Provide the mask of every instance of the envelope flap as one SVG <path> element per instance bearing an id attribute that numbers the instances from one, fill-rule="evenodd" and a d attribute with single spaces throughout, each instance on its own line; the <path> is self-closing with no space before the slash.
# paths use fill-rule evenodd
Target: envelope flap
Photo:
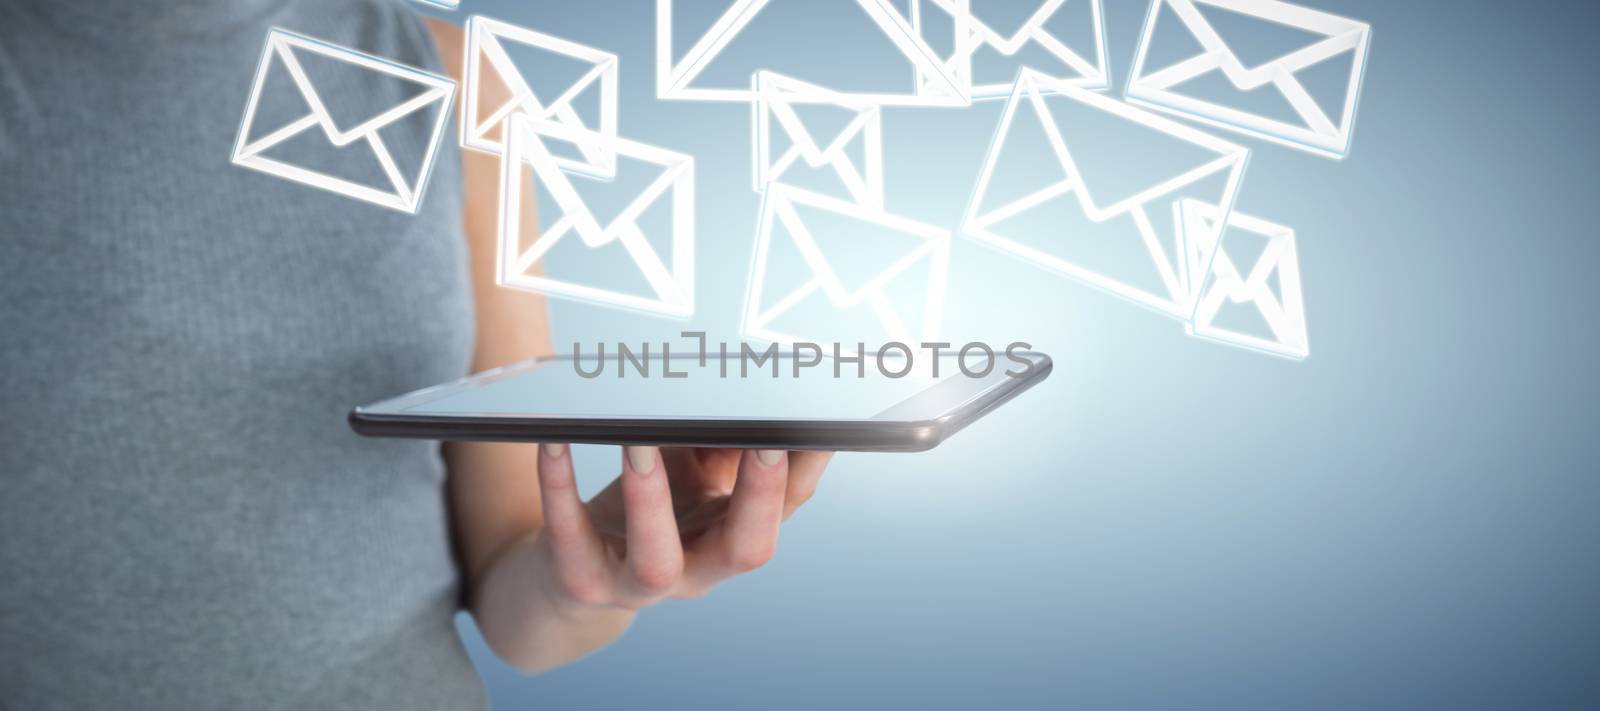
<path id="1" fill-rule="evenodd" d="M 1194 4 L 1199 14 L 1227 45 L 1229 51 L 1245 70 L 1254 71 L 1330 36 L 1330 34 L 1292 25 L 1250 13 L 1201 1 Z"/>
<path id="2" fill-rule="evenodd" d="M 552 36 L 485 18 L 474 18 L 473 35 L 476 47 L 490 60 L 486 63 L 520 100 L 531 100 L 541 110 L 588 91 L 616 70 L 617 60 L 614 55 Z"/>
<path id="3" fill-rule="evenodd" d="M 549 191 L 552 214 L 559 214 L 587 245 L 598 246 L 615 241 L 647 209 L 670 194 L 678 199 L 678 182 L 687 177 L 692 186 L 693 160 L 690 156 L 624 139 L 607 140 L 578 128 L 517 113 L 511 116 L 509 128 L 510 160 L 531 163 L 543 190 Z M 602 143 L 614 152 L 619 164 L 627 163 L 629 167 L 606 179 L 563 170 L 546 144 L 547 140 L 576 142 L 580 144 Z M 642 172 L 634 177 L 633 164 Z"/>
<path id="4" fill-rule="evenodd" d="M 1182 207 L 1187 239 L 1198 241 L 1196 246 L 1203 261 L 1211 261 L 1213 273 L 1233 301 L 1255 300 L 1264 295 L 1281 302 L 1280 267 L 1295 261 L 1293 229 L 1236 212 L 1231 214 L 1227 225 L 1219 229 L 1218 221 L 1220 210 L 1217 206 L 1197 200 L 1183 200 Z M 1220 244 L 1220 250 L 1212 261 L 1207 252 Z"/>
<path id="5" fill-rule="evenodd" d="M 617 162 L 616 176 L 611 179 L 599 179 L 582 175 L 569 175 L 570 183 L 579 199 L 600 226 L 616 225 L 631 214 L 643 211 L 660 200 L 651 199 L 640 203 L 640 198 L 648 194 L 658 197 L 665 186 L 662 181 L 665 176 L 663 168 L 625 159 Z M 615 238 L 614 230 L 605 229 L 605 242 Z M 598 241 L 598 235 L 589 237 Z"/>
<path id="6" fill-rule="evenodd" d="M 885 280 L 886 272 L 900 265 L 903 260 L 927 246 L 928 240 L 865 219 L 801 206 L 798 211 L 823 257 L 847 294 L 854 294 L 871 285 Z"/>
<path id="7" fill-rule="evenodd" d="M 1010 45 L 1024 40 L 1027 34 L 1040 28 L 1068 0 L 965 0 L 970 16 L 999 43 Z M 1087 4 L 1088 0 L 1070 0 Z"/>
<path id="8" fill-rule="evenodd" d="M 1119 212 L 1174 187 L 1173 181 L 1220 169 L 1232 160 L 1243 160 L 1243 149 L 1210 138 L 1170 120 L 1134 108 L 1098 94 L 1075 90 L 1049 95 L 1034 94 L 1031 100 L 1044 103 L 1068 155 L 1069 171 L 1080 184 L 1079 194 L 1093 212 Z"/>
<path id="9" fill-rule="evenodd" d="M 789 138 L 802 147 L 809 154 L 820 156 L 834 153 L 844 149 L 861 131 L 864 126 L 860 112 L 835 105 L 819 104 L 807 104 L 786 106 L 803 130 L 799 132 L 788 132 Z"/>
<path id="10" fill-rule="evenodd" d="M 1242 229 L 1237 224 L 1225 234 L 1222 245 L 1227 258 L 1237 271 L 1241 282 L 1241 294 L 1236 298 L 1257 298 L 1262 295 L 1272 296 L 1276 300 L 1279 290 L 1275 286 L 1283 266 L 1294 259 L 1293 232 L 1284 227 L 1261 223 L 1262 229 Z"/>
<path id="11" fill-rule="evenodd" d="M 439 78 L 340 48 L 338 52 L 322 50 L 318 45 L 295 42 L 279 43 L 279 57 L 315 113 L 319 113 L 336 142 L 342 142 L 350 136 L 374 130 L 444 96 L 449 88 L 441 87 Z M 380 91 L 387 97 L 381 101 L 373 101 L 372 91 Z M 376 87 L 370 90 L 356 91 L 346 89 L 355 86 Z"/>
<path id="12" fill-rule="evenodd" d="M 674 5 L 689 5 L 688 1 L 658 0 L 657 56 L 662 66 L 658 76 L 658 94 L 664 97 L 697 100 L 750 102 L 752 94 L 749 78 L 762 69 L 804 77 L 832 87 L 838 92 L 883 105 L 963 106 L 969 97 L 927 42 L 913 31 L 907 16 L 908 0 L 840 0 L 825 2 L 798 0 L 743 0 L 730 6 L 720 19 L 680 57 L 677 48 L 683 46 L 674 25 Z M 937 96 L 920 96 L 914 82 L 897 80 L 895 72 L 866 71 L 862 68 L 908 64 L 923 75 Z M 815 60 L 818 47 L 824 47 L 827 61 L 820 66 Z"/>
<path id="13" fill-rule="evenodd" d="M 1237 229 L 1223 231 L 1221 250 L 1216 256 L 1214 269 L 1221 276 L 1224 271 L 1229 272 L 1226 276 L 1243 286 L 1252 281 L 1264 282 L 1271 269 L 1271 257 L 1275 251 L 1271 240 L 1263 235 Z M 1206 220 L 1207 226 L 1214 226 L 1214 220 Z"/>
<path id="14" fill-rule="evenodd" d="M 765 102 L 782 134 L 798 146 L 813 160 L 818 160 L 825 154 L 840 150 L 861 132 L 877 107 L 856 102 L 829 90 L 769 72 L 760 72 L 756 84 L 759 100 Z"/>
<path id="15" fill-rule="evenodd" d="M 781 224 L 795 238 L 807 260 L 832 296 L 849 301 L 864 290 L 883 284 L 937 244 L 941 237 L 935 229 L 840 200 L 781 186 L 775 188 Z"/>
<path id="16" fill-rule="evenodd" d="M 1216 62 L 1234 85 L 1246 91 L 1259 88 L 1283 74 L 1292 74 L 1341 53 L 1357 49 L 1370 28 L 1364 23 L 1278 0 L 1161 0 L 1162 8 L 1170 9 L 1204 47 L 1211 60 Z"/>
<path id="17" fill-rule="evenodd" d="M 536 273 L 566 277 L 581 277 L 584 286 L 634 298 L 654 298 L 662 296 L 653 286 L 649 274 L 619 238 L 597 246 L 567 232 L 539 246 Z M 654 237 L 664 229 L 670 229 L 670 215 L 662 217 L 661 212 L 670 208 L 670 202 L 663 202 L 641 214 L 640 231 L 647 239 Z M 551 232 L 540 232 L 539 237 L 548 237 Z M 655 254 L 671 254 L 669 249 Z"/>

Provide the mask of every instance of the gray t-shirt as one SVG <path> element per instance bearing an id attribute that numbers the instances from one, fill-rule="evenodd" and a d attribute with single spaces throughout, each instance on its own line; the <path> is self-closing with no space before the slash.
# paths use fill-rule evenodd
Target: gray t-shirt
<path id="1" fill-rule="evenodd" d="M 484 705 L 483 688 L 453 628 L 460 576 L 451 552 L 440 450 L 433 443 L 360 439 L 344 423 L 350 407 L 460 376 L 470 367 L 473 316 L 461 219 L 459 155 L 447 136 L 419 216 L 413 216 L 230 165 L 235 135 L 268 28 L 278 26 L 438 72 L 440 61 L 422 23 L 404 3 L 372 0 L 0 0 L 0 708 L 458 708 Z M 387 84 L 334 73 L 324 90 L 347 110 L 392 105 L 398 97 Z M 422 150 L 423 132 L 390 134 L 397 153 Z"/>

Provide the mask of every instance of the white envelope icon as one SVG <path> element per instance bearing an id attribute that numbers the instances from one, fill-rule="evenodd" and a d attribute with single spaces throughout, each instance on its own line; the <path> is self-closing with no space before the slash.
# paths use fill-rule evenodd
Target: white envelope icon
<path id="1" fill-rule="evenodd" d="M 231 158 L 234 164 L 367 202 L 414 214 L 419 206 L 443 135 L 455 89 L 454 83 L 447 78 L 278 28 L 270 29 Z M 298 57 L 308 53 L 346 63 L 388 78 L 421 85 L 424 89 L 407 100 L 374 114 L 363 114 L 359 120 L 336 121 L 323 97 L 311 83 Z M 334 147 L 361 145 L 338 157 L 376 161 L 389 185 L 386 190 L 268 157 L 266 152 L 313 128 L 319 128 Z M 288 74 L 298 95 L 311 110 L 307 114 L 260 137 L 255 135 L 256 118 L 270 70 L 276 66 Z M 426 109 L 435 112 L 430 139 L 418 165 L 409 171 L 399 165 L 380 133 L 384 128 Z"/>
<path id="2" fill-rule="evenodd" d="M 659 166 L 664 170 L 608 224 L 601 224 L 577 192 L 569 176 L 544 144 L 546 138 L 576 143 L 602 141 L 600 137 L 563 123 L 537 120 L 519 112 L 509 117 L 506 154 L 503 161 L 498 270 L 500 285 L 544 294 L 680 318 L 694 314 L 694 159 L 690 156 L 623 139 L 610 140 L 604 148 L 618 157 Z M 538 273 L 539 262 L 558 242 L 575 238 L 591 250 L 617 246 L 645 277 L 654 296 L 645 297 L 582 284 Z M 531 166 L 534 177 L 552 197 L 554 204 L 546 207 L 559 217 L 542 232 L 537 225 L 523 224 L 523 164 Z M 670 267 L 650 244 L 638 221 L 649 208 L 668 198 L 672 203 Z M 531 244 L 524 236 L 534 234 Z"/>
<path id="3" fill-rule="evenodd" d="M 801 163 L 813 168 L 828 167 L 835 173 L 855 203 L 881 208 L 884 200 L 882 155 L 882 116 L 880 107 L 856 101 L 832 91 L 770 72 L 757 72 L 754 128 L 755 188 L 760 193 L 770 184 L 779 181 L 788 170 Z M 850 110 L 854 117 L 840 130 L 819 140 L 796 112 L 795 104 L 813 104 L 822 103 Z M 863 166 L 855 165 L 848 149 L 858 139 L 864 142 Z M 779 156 L 773 157 L 774 136 L 780 132 L 789 140 L 788 149 Z"/>
<path id="4" fill-rule="evenodd" d="M 615 158 L 605 150 L 618 133 L 618 96 L 619 62 L 614 54 L 490 18 L 475 16 L 468 18 L 463 94 L 464 100 L 461 143 L 464 147 L 495 154 L 501 153 L 502 141 L 494 135 L 504 132 L 508 117 L 518 111 L 539 120 L 555 122 L 601 135 L 606 141 L 580 143 L 582 159 L 557 157 L 558 164 L 566 170 L 604 177 L 615 175 Z M 555 96 L 539 96 L 518 69 L 507 50 L 505 44 L 513 43 L 588 65 L 588 70 Z M 594 125 L 588 125 L 573 104 L 590 91 L 598 92 L 599 114 Z M 510 98 L 486 107 L 485 82 L 493 77 L 509 91 Z"/>
<path id="5" fill-rule="evenodd" d="M 925 31 L 924 12 L 937 11 L 948 17 L 955 34 L 950 42 L 951 51 L 944 61 L 946 73 L 954 77 L 959 85 L 968 86 L 973 100 L 1004 99 L 1010 95 L 1014 82 L 1010 76 L 1004 82 L 977 82 L 974 77 L 974 53 L 986 48 L 1008 58 L 1015 58 L 1024 48 L 1036 48 L 1070 71 L 1070 75 L 1059 77 L 1084 88 L 1103 89 L 1109 85 L 1109 77 L 1102 0 L 1069 0 L 1074 4 L 1088 4 L 1094 45 L 1091 58 L 1071 48 L 1045 27 L 1068 5 L 1068 0 L 1027 0 L 1038 7 L 1019 28 L 996 29 L 972 10 L 973 0 L 910 0 L 913 28 L 921 36 Z M 924 91 L 937 91 L 937 83 L 919 74 L 918 85 Z M 1032 68 L 1054 77 L 1058 73 L 1042 66 Z"/>
<path id="6" fill-rule="evenodd" d="M 1168 112 L 1332 158 L 1342 158 L 1348 153 L 1371 34 L 1370 25 L 1278 0 L 1155 0 L 1146 21 L 1126 95 L 1129 99 Z M 1238 13 L 1316 35 L 1320 39 L 1275 59 L 1252 66 L 1241 59 L 1201 11 L 1201 5 Z M 1226 99 L 1204 99 L 1185 92 L 1180 85 L 1213 72 L 1219 72 L 1243 98 L 1245 91 L 1266 90 L 1280 94 L 1300 121 L 1274 119 L 1228 103 Z M 1163 68 L 1145 67 L 1162 8 L 1170 9 L 1205 52 Z M 1295 74 L 1348 53 L 1352 62 L 1342 105 L 1336 116 L 1329 116 Z"/>
<path id="7" fill-rule="evenodd" d="M 1182 319 L 1191 317 L 1195 295 L 1190 273 L 1203 266 L 1194 263 L 1183 251 L 1183 236 L 1175 224 L 1179 200 L 1199 196 L 1230 211 L 1248 159 L 1248 150 L 1112 98 L 1025 69 L 1021 74 L 987 158 L 962 229 L 981 242 L 1162 313 Z M 1071 145 L 1079 141 L 1096 141 L 1096 134 L 1075 134 L 1058 126 L 1045 99 L 1076 102 L 1113 120 L 1126 121 L 1194 146 L 1204 161 L 1176 175 L 1166 175 L 1136 193 L 1109 202 L 1095 197 L 1095 185 L 1073 159 Z M 1159 278 L 1160 288 L 1131 284 L 1078 259 L 1068 259 L 1005 234 L 1001 223 L 1045 205 L 1064 203 L 1092 230 L 1114 228 L 1139 240 Z M 1065 178 L 1036 188 L 1022 197 L 985 210 L 997 163 L 1020 112 L 1032 111 L 1044 128 L 1051 156 L 1059 162 Z M 1050 236 L 1053 241 L 1064 242 L 1089 236 L 1070 232 Z M 1221 187 L 1206 187 L 1216 181 Z M 1163 231 L 1162 223 L 1173 225 Z"/>
<path id="8" fill-rule="evenodd" d="M 733 0 L 712 27 L 701 36 L 681 59 L 675 59 L 673 0 L 657 0 L 657 94 L 660 99 L 747 103 L 755 99 L 751 87 L 699 87 L 693 86 L 719 53 L 728 47 L 762 10 L 773 2 L 812 3 L 816 0 Z M 902 93 L 851 93 L 852 98 L 868 103 L 890 106 L 963 106 L 971 104 L 967 89 L 956 82 L 929 43 L 916 33 L 909 20 L 895 7 L 895 0 L 853 0 L 871 22 L 875 24 L 911 64 L 927 85 L 927 91 L 911 85 Z"/>
<path id="9" fill-rule="evenodd" d="M 825 299 L 828 310 L 839 312 L 859 308 L 869 310 L 874 324 L 881 326 L 884 340 L 912 344 L 937 338 L 949 265 L 951 238 L 950 231 L 846 201 L 775 183 L 766 192 L 741 333 L 749 338 L 781 343 L 811 340 L 817 342 L 836 340 L 784 332 L 773 326 L 776 319 L 810 299 Z M 854 221 L 875 232 L 893 233 L 911 246 L 896 244 L 893 261 L 868 279 L 847 286 L 838 267 L 858 255 L 847 253 L 825 253 L 799 214 L 798 206 Z M 928 279 L 919 305 L 920 317 L 908 321 L 889 295 L 893 283 L 919 265 L 927 266 Z M 768 285 L 779 270 L 800 278 L 787 280 L 802 285 L 782 293 L 769 293 Z M 776 239 L 789 239 L 799 262 L 777 263 L 773 256 Z M 852 235 L 857 244 L 871 235 Z"/>
<path id="10" fill-rule="evenodd" d="M 1293 359 L 1305 359 L 1310 353 L 1294 231 L 1290 228 L 1234 211 L 1228 217 L 1220 244 L 1216 241 L 1220 211 L 1217 206 L 1186 199 L 1181 205 L 1185 233 L 1195 235 L 1190 250 L 1200 261 L 1210 261 L 1210 271 L 1203 280 L 1195 314 L 1188 326 L 1189 332 L 1194 335 Z M 1219 326 L 1218 320 L 1226 306 L 1249 304 L 1255 308 L 1266 328 L 1266 333 L 1250 333 L 1238 328 Z M 1266 244 L 1252 264 L 1244 263 L 1235 256 L 1232 242 L 1248 237 Z"/>

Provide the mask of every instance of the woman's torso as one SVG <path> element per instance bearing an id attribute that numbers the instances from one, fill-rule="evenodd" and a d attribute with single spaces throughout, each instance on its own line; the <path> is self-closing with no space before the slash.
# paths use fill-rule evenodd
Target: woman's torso
<path id="1" fill-rule="evenodd" d="M 450 553 L 442 467 L 435 445 L 359 439 L 344 424 L 353 406 L 458 376 L 470 363 L 472 316 L 461 222 L 459 158 L 447 139 L 419 214 L 412 216 L 230 165 L 235 135 L 268 27 L 275 25 L 428 69 L 439 65 L 422 25 L 403 5 L 361 1 L 176 0 L 154 4 L 88 0 L 0 0 L 0 577 L 0 707 L 220 708 L 246 706 L 428 708 L 482 705 L 481 688 L 453 628 L 458 575 Z M 357 106 L 396 100 L 383 85 L 352 80 L 328 90 Z M 426 136 L 401 134 L 397 151 L 419 149 Z"/>

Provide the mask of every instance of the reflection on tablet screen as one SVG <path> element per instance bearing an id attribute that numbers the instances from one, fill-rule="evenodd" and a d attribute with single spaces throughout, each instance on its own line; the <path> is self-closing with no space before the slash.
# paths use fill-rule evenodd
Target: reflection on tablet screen
<path id="1" fill-rule="evenodd" d="M 632 362 L 620 369 L 614 356 L 602 363 L 594 358 L 549 360 L 499 379 L 407 409 L 410 414 L 475 414 L 540 415 L 570 417 L 751 418 L 760 419 L 868 419 L 950 377 L 963 377 L 953 358 L 940 358 L 938 378 L 932 374 L 933 358 L 924 358 L 902 377 L 892 379 L 878 369 L 876 359 L 868 357 L 864 365 L 824 358 L 817 366 L 797 368 L 793 359 L 782 355 L 759 366 L 747 361 L 742 375 L 740 359 L 732 355 L 725 363 L 713 355 L 701 367 L 698 357 L 674 357 L 671 362 L 672 377 L 667 377 L 659 355 L 648 361 L 648 376 Z"/>

